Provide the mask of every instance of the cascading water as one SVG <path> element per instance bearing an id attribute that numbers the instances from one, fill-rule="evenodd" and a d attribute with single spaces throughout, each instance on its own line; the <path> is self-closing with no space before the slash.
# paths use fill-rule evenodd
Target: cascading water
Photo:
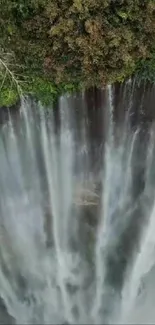
<path id="1" fill-rule="evenodd" d="M 2 123 L 0 129 L 0 298 L 0 323 L 5 324 L 70 324 L 155 323 L 155 315 L 152 300 L 155 295 L 153 284 L 155 273 L 154 268 L 155 238 L 154 234 L 155 224 L 155 175 L 154 171 L 155 153 L 155 128 L 152 120 L 146 128 L 142 101 L 135 104 L 134 83 L 129 80 L 121 91 L 122 102 L 114 88 L 109 86 L 106 91 L 101 92 L 97 110 L 93 103 L 87 108 L 87 99 L 84 95 L 72 97 L 61 97 L 59 103 L 59 109 L 46 109 L 28 99 L 22 99 L 19 113 L 8 112 L 8 120 Z"/>

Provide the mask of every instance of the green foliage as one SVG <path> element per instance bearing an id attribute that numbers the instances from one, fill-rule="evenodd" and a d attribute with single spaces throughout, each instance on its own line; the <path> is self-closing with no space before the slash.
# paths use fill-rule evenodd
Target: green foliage
<path id="1" fill-rule="evenodd" d="M 25 92 L 30 93 L 36 97 L 36 99 L 40 100 L 44 105 L 48 105 L 56 99 L 58 95 L 58 90 L 55 84 L 46 80 L 36 77 L 31 80 L 25 89 Z"/>
<path id="2" fill-rule="evenodd" d="M 149 59 L 145 59 L 138 62 L 136 68 L 136 73 L 138 81 L 148 81 L 152 83 L 155 83 L 155 50 L 154 52 L 150 58 Z"/>
<path id="3" fill-rule="evenodd" d="M 150 79 L 154 78 L 154 58 L 153 58 L 155 39 L 155 0 L 149 0 L 76 0 L 0 0 L 1 9 L 0 26 L 0 46 L 4 48 L 6 52 L 13 52 L 15 56 L 17 64 L 16 72 L 30 80 L 29 86 L 25 87 L 26 91 L 28 90 L 47 103 L 51 97 L 54 98 L 59 94 L 65 91 L 73 91 L 81 87 L 100 86 L 117 81 L 122 81 L 127 77 L 131 76 L 135 71 L 140 76 Z"/>
<path id="4" fill-rule="evenodd" d="M 79 85 L 73 84 L 62 84 L 62 83 L 58 85 L 44 78 L 45 79 L 37 77 L 34 76 L 34 77 L 30 79 L 27 83 L 23 83 L 22 88 L 22 93 L 25 95 L 31 95 L 34 97 L 43 104 L 43 105 L 48 106 L 56 102 L 59 96 L 63 94 L 64 93 L 68 93 L 75 92 L 79 90 Z M 7 80 L 3 86 L 0 90 L 0 107 L 3 106 L 10 106 L 15 104 L 19 99 L 20 94 L 15 86 L 15 85 L 9 83 L 11 82 Z"/>
<path id="5" fill-rule="evenodd" d="M 2 88 L 4 89 L 0 90 L 0 107 L 4 106 L 8 106 L 8 107 L 13 105 L 18 101 L 19 97 L 19 96 L 18 92 L 14 89 L 6 88 Z"/>
<path id="6" fill-rule="evenodd" d="M 42 104 L 46 105 L 47 106 L 56 101 L 61 94 L 65 93 L 69 93 L 74 92 L 78 90 L 78 84 L 77 86 L 74 84 L 61 84 L 57 85 L 57 84 L 48 80 L 44 78 L 34 77 L 29 82 L 24 88 L 24 93 L 30 94 L 36 97 L 36 99 L 42 102 Z"/>

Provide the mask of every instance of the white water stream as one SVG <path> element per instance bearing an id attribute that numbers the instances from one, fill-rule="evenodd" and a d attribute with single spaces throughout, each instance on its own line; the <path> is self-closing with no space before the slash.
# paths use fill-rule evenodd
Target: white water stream
<path id="1" fill-rule="evenodd" d="M 9 116 L 9 120 L 0 127 L 0 299 L 0 323 L 31 324 L 117 324 L 155 323 L 155 311 L 154 307 L 155 289 L 155 148 L 155 132 L 153 122 L 148 131 L 148 144 L 143 148 L 140 136 L 141 132 L 140 126 L 133 128 L 129 124 L 133 92 L 126 110 L 124 122 L 120 127 L 120 138 L 115 142 L 116 122 L 114 118 L 113 87 L 108 87 L 106 93 L 106 104 L 102 108 L 104 112 L 103 127 L 105 131 L 104 137 L 101 141 L 104 147 L 102 164 L 100 170 L 93 172 L 90 167 L 89 155 L 90 147 L 90 141 L 88 133 L 88 119 L 83 96 L 83 114 L 78 126 L 71 99 L 67 97 L 62 97 L 59 102 L 60 110 L 60 126 L 57 133 L 55 129 L 54 110 L 47 110 L 29 100 L 22 100 L 20 112 L 16 118 Z M 139 185 L 139 176 L 142 166 L 144 171 L 144 186 Z M 78 128 L 80 138 L 75 134 Z M 146 158 L 143 162 L 141 152 Z M 100 182 L 100 190 L 96 189 Z M 126 87 L 131 87 L 130 82 Z M 90 219 L 93 214 L 93 221 Z"/>

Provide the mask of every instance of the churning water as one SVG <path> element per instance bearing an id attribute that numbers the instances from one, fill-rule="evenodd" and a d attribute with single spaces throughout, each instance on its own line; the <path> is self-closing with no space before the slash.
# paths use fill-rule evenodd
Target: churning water
<path id="1" fill-rule="evenodd" d="M 137 102 L 135 91 L 134 82 L 128 81 L 117 93 L 115 87 L 109 87 L 100 93 L 97 106 L 91 100 L 88 94 L 60 98 L 59 107 L 52 109 L 46 109 L 28 99 L 22 100 L 19 112 L 8 112 L 8 119 L 1 123 L 0 132 L 0 324 L 94 324 L 155 323 L 154 301 L 155 297 L 155 151 L 155 127 L 152 117 L 146 118 L 146 110 L 143 105 L 144 96 Z M 147 90 L 149 99 L 152 94 Z"/>

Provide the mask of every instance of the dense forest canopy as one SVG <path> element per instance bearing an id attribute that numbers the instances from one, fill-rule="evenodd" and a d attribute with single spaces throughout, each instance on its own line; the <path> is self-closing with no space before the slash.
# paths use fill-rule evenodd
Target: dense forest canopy
<path id="1" fill-rule="evenodd" d="M 105 84 L 123 80 L 134 73 L 139 72 L 142 78 L 153 80 L 155 75 L 155 0 L 25 0 L 0 0 L 0 6 L 1 10 L 0 17 L 0 58 L 5 60 L 5 55 L 9 53 L 12 57 L 14 72 L 23 83 L 25 91 L 31 91 L 37 94 L 52 93 L 55 96 L 63 91 L 73 90 L 79 87 L 104 86 Z M 6 80 L 3 84 L 3 95 L 4 97 Z M 0 77 L 3 78 L 3 72 Z"/>

